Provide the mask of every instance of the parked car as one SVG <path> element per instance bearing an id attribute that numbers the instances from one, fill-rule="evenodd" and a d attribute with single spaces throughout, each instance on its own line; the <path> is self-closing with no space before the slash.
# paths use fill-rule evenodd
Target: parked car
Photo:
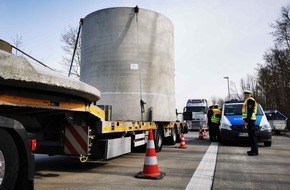
<path id="1" fill-rule="evenodd" d="M 273 131 L 278 135 L 282 132 L 286 132 L 288 131 L 287 126 L 287 117 L 277 110 L 267 110 L 266 109 L 265 114 L 271 126 L 272 130 Z"/>
<path id="2" fill-rule="evenodd" d="M 220 127 L 221 141 L 223 142 L 228 141 L 248 141 L 248 135 L 246 127 L 244 126 L 244 122 L 242 118 L 242 109 L 243 101 L 226 101 L 223 106 L 222 113 L 222 115 Z M 272 142 L 272 138 L 271 127 L 262 108 L 260 104 L 258 104 L 258 108 L 257 110 L 255 126 L 258 128 L 257 134 L 258 142 L 263 142 L 265 146 L 271 146 Z"/>

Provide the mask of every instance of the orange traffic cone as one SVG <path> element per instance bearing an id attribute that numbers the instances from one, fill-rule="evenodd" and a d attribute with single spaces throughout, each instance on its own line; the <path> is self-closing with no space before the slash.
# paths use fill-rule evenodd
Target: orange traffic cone
<path id="1" fill-rule="evenodd" d="M 204 128 L 203 134 L 203 138 L 206 138 L 207 136 L 206 128 L 205 130 Z"/>
<path id="2" fill-rule="evenodd" d="M 181 142 L 179 147 L 177 148 L 182 148 L 183 149 L 187 148 L 186 143 L 185 145 L 185 140 L 184 135 L 185 134 L 181 133 Z"/>
<path id="3" fill-rule="evenodd" d="M 154 179 L 161 179 L 166 175 L 164 172 L 160 172 L 158 168 L 155 146 L 154 141 L 152 129 L 149 130 L 149 135 L 146 149 L 146 153 L 143 170 L 134 176 L 137 178 Z"/>
<path id="4" fill-rule="evenodd" d="M 204 140 L 203 133 L 202 132 L 202 128 L 200 127 L 199 131 L 199 135 L 198 139 L 200 140 Z"/>

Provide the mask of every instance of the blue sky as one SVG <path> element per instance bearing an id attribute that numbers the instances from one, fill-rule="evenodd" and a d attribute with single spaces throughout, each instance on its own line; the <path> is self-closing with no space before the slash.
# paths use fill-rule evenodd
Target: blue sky
<path id="1" fill-rule="evenodd" d="M 253 74 L 258 63 L 263 63 L 263 55 L 265 51 L 273 46 L 273 39 L 270 34 L 271 30 L 270 26 L 279 16 L 281 7 L 290 4 L 290 0 L 185 0 L 181 1 L 175 0 L 146 0 L 141 1 L 125 0 L 119 1 L 115 0 L 105 1 L 88 0 L 84 1 L 68 0 L 51 1 L 45 0 L 0 0 L 0 14 L 2 22 L 0 33 L 0 38 L 11 43 L 16 36 L 22 36 L 23 49 L 49 66 L 58 69 L 62 69 L 60 64 L 63 52 L 61 46 L 60 37 L 69 26 L 78 26 L 79 19 L 97 10 L 110 7 L 132 7 L 137 6 L 158 12 L 169 18 L 174 23 L 175 43 L 175 72 L 177 109 L 181 109 L 189 98 L 205 98 L 210 101 L 212 96 L 223 98 L 227 97 L 227 83 L 223 77 L 227 76 L 239 86 L 240 79 L 246 77 L 247 74 Z"/>

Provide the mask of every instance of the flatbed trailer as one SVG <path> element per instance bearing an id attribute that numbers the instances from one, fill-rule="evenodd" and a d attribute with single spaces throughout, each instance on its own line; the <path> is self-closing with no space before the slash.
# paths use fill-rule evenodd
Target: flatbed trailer
<path id="1" fill-rule="evenodd" d="M 0 96 L 0 115 L 14 119 L 20 122 L 29 133 L 34 134 L 37 140 L 37 148 L 34 153 L 40 153 L 53 155 L 58 154 L 77 155 L 83 157 L 95 156 L 91 149 L 98 141 L 106 139 L 112 139 L 128 137 L 132 138 L 132 148 L 146 144 L 146 137 L 149 129 L 157 130 L 155 138 L 174 137 L 171 141 L 173 145 L 178 139 L 177 134 L 181 133 L 182 122 L 164 122 L 160 123 L 156 122 L 126 121 L 111 121 L 105 120 L 105 111 L 99 107 L 93 102 L 88 102 L 71 97 L 58 95 L 50 95 L 46 93 L 41 95 L 39 91 L 35 92 L 26 90 L 22 95 L 19 95 L 20 89 L 15 89 L 1 86 L 2 90 Z M 76 136 L 83 134 L 77 134 L 82 132 L 75 132 L 76 134 L 70 134 L 81 127 L 85 132 L 85 136 L 81 137 L 85 140 L 82 151 L 72 151 L 81 143 L 77 142 L 77 146 L 72 143 L 66 144 L 71 135 Z M 157 151 L 161 151 L 162 145 L 157 145 Z M 108 159 L 111 157 L 98 157 L 98 159 Z M 158 128 L 164 129 L 158 132 Z M 127 150 L 130 150 L 129 145 Z"/>
<path id="2" fill-rule="evenodd" d="M 0 189 L 10 188 L 19 189 L 24 188 L 29 189 L 33 189 L 34 166 L 34 158 L 33 153 L 53 155 L 66 155 L 79 157 L 81 162 L 85 162 L 89 160 L 105 160 L 129 153 L 136 148 L 140 148 L 144 150 L 147 142 L 148 134 L 148 129 L 153 129 L 155 136 L 155 146 L 157 151 L 161 151 L 164 140 L 169 144 L 174 144 L 180 140 L 179 136 L 183 131 L 184 123 L 177 121 L 160 122 L 156 121 L 110 121 L 110 106 L 98 106 L 97 101 L 100 97 L 97 89 L 81 82 L 64 78 L 60 78 L 47 72 L 41 73 L 39 69 L 32 65 L 24 58 L 0 50 L 0 139 L 6 139 L 0 141 Z M 22 71 L 28 68 L 31 70 Z M 7 143 L 9 147 L 7 150 Z"/>

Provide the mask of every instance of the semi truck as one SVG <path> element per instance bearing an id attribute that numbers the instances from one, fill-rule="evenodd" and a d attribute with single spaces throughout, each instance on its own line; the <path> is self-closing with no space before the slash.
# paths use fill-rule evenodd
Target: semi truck
<path id="1" fill-rule="evenodd" d="M 128 153 L 137 148 L 145 151 L 149 129 L 153 129 L 155 137 L 155 147 L 157 152 L 161 151 L 164 143 L 173 144 L 180 141 L 180 136 L 186 124 L 175 120 L 167 120 L 161 117 L 163 112 L 157 106 L 146 109 L 142 105 L 144 115 L 141 119 L 135 118 L 120 119 L 121 114 L 128 115 L 133 103 L 125 99 L 119 98 L 118 101 L 123 103 L 118 112 L 118 117 L 114 117 L 114 105 L 104 104 L 104 100 L 100 106 L 101 92 L 96 88 L 84 82 L 61 75 L 43 65 L 30 61 L 26 58 L 12 54 L 12 45 L 0 39 L 0 189 L 33 189 L 34 165 L 34 154 L 65 155 L 79 157 L 80 162 L 85 162 L 89 160 L 107 160 Z M 147 93 L 143 91 L 143 99 Z M 108 80 L 102 82 L 107 85 Z M 176 113 L 174 109 L 169 113 Z M 150 106 L 150 100 L 146 103 Z M 170 117 L 176 118 L 175 114 Z"/>
<path id="2" fill-rule="evenodd" d="M 187 104 L 186 102 L 186 107 L 184 107 L 183 112 L 183 118 L 186 122 L 187 126 L 189 130 L 197 130 L 201 128 L 203 129 L 207 129 L 207 118 L 208 104 L 206 99 L 188 99 Z"/>

